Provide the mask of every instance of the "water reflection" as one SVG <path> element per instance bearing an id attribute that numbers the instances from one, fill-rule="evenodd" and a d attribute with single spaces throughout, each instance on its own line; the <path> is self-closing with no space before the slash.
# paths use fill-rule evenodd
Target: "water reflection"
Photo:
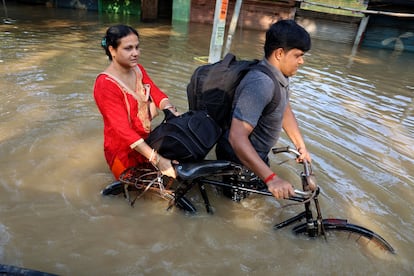
<path id="1" fill-rule="evenodd" d="M 414 208 L 405 204 L 413 199 L 414 120 L 412 71 L 414 55 L 409 53 L 395 53 L 374 49 L 360 49 L 353 56 L 351 46 L 316 41 L 298 75 L 292 79 L 292 102 L 314 160 L 314 168 L 323 191 L 322 207 L 326 217 L 343 217 L 379 232 L 396 248 L 398 255 L 390 256 L 374 250 L 365 250 L 340 238 L 331 237 L 328 243 L 292 236 L 288 229 L 274 233 L 272 225 L 297 213 L 295 209 L 280 209 L 280 204 L 270 199 L 249 198 L 240 206 L 217 196 L 211 191 L 211 199 L 216 211 L 214 216 L 206 215 L 197 192 L 190 195 L 201 213 L 193 217 L 186 216 L 175 210 L 167 213 L 165 201 L 145 199 L 138 201 L 132 209 L 120 198 L 102 198 L 98 191 L 112 180 L 102 153 L 102 122 L 92 98 L 92 87 L 95 77 L 109 62 L 98 44 L 107 27 L 116 22 L 125 22 L 138 28 L 142 36 L 143 50 L 142 62 L 155 82 L 168 93 L 181 110 L 187 109 L 185 89 L 192 72 L 200 63 L 195 57 L 207 56 L 211 27 L 197 24 L 142 24 L 132 18 L 99 15 L 82 11 L 45 9 L 41 7 L 9 7 L 9 16 L 17 21 L 13 24 L 0 25 L 0 71 L 1 75 L 0 114 L 0 262 L 66 275 L 217 274 L 248 274 L 267 275 L 282 271 L 287 274 L 413 274 L 412 259 Z M 243 58 L 258 58 L 262 56 L 263 33 L 239 29 L 233 40 L 233 51 Z M 279 173 L 293 180 L 296 176 L 292 171 L 282 167 Z M 284 136 L 280 145 L 287 144 Z"/>

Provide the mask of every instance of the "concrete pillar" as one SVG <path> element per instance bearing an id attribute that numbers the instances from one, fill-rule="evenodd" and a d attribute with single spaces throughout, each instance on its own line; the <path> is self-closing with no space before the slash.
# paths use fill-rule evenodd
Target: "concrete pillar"
<path id="1" fill-rule="evenodd" d="M 356 47 L 360 45 L 363 35 L 364 34 L 369 20 L 369 16 L 364 16 L 361 20 L 354 43 L 355 48 Z"/>
<path id="2" fill-rule="evenodd" d="M 213 27 L 210 44 L 209 58 L 208 63 L 215 63 L 221 59 L 222 50 L 224 42 L 224 37 L 225 31 L 226 21 L 228 6 L 228 0 L 216 0 L 215 14 L 214 18 Z"/>
<path id="3" fill-rule="evenodd" d="M 172 15 L 172 20 L 175 21 L 189 22 L 190 18 L 191 2 L 191 0 L 173 0 Z"/>

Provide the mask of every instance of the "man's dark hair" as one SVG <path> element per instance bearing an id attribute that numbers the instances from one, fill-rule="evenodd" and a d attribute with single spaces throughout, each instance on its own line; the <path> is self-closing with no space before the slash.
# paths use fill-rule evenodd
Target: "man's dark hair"
<path id="1" fill-rule="evenodd" d="M 271 26 L 266 33 L 266 39 L 264 47 L 264 52 L 266 59 L 271 55 L 273 51 L 279 48 L 282 48 L 286 51 L 296 48 L 305 52 L 309 51 L 311 47 L 311 40 L 308 32 L 304 28 L 299 25 L 293 20 L 281 20 L 271 25 Z"/>

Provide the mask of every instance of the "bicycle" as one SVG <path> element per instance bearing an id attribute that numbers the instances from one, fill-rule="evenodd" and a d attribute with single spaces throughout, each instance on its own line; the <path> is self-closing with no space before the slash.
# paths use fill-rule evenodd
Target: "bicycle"
<path id="1" fill-rule="evenodd" d="M 223 160 L 205 160 L 194 163 L 185 163 L 174 165 L 177 173 L 177 182 L 170 178 L 165 185 L 165 180 L 159 171 L 149 169 L 129 168 L 120 177 L 120 181 L 110 184 L 102 191 L 102 195 L 118 194 L 122 193 L 133 207 L 136 200 L 149 191 L 153 192 L 160 197 L 169 201 L 167 210 L 174 206 L 191 213 L 198 212 L 193 204 L 185 196 L 194 186 L 198 186 L 207 212 L 214 213 L 206 189 L 206 185 L 224 188 L 234 201 L 239 201 L 252 194 L 268 196 L 274 196 L 266 188 L 265 184 L 253 173 L 239 164 Z M 314 238 L 322 236 L 327 240 L 327 232 L 333 231 L 344 232 L 357 235 L 357 241 L 364 239 L 386 251 L 395 254 L 394 248 L 380 235 L 364 227 L 350 223 L 345 219 L 331 218 L 323 219 L 318 198 L 320 189 L 316 182 L 311 165 L 305 159 L 302 163 L 304 171 L 300 174 L 302 185 L 302 190 L 295 189 L 295 196 L 287 198 L 295 203 L 292 203 L 284 206 L 303 204 L 306 210 L 292 217 L 273 226 L 276 231 L 304 219 L 306 221 L 292 228 L 294 234 L 304 234 L 309 237 Z M 297 159 L 300 154 L 297 150 L 287 147 L 271 149 L 274 154 L 285 153 L 292 153 Z M 130 191 L 136 191 L 136 197 L 131 200 Z M 177 185 L 173 189 L 175 181 Z"/>

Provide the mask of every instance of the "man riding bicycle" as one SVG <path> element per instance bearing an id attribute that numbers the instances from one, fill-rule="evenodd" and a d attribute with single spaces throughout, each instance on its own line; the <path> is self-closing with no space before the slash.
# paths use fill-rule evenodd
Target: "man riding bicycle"
<path id="1" fill-rule="evenodd" d="M 269 191 L 278 199 L 288 198 L 295 195 L 292 185 L 287 181 L 277 176 L 270 168 L 267 154 L 278 140 L 282 127 L 300 153 L 299 161 L 303 160 L 312 161 L 306 147 L 295 117 L 289 102 L 289 77 L 294 75 L 304 62 L 303 55 L 311 48 L 311 41 L 308 32 L 293 20 L 282 20 L 273 24 L 266 33 L 266 39 L 264 47 L 264 59 L 259 63 L 269 68 L 276 78 L 276 83 L 264 73 L 258 70 L 252 70 L 247 73 L 237 88 L 233 103 L 231 127 L 217 144 L 216 151 L 217 159 L 228 160 L 242 164 L 251 170 L 264 181 Z M 274 99 L 273 95 L 275 91 L 281 93 L 280 101 L 275 111 L 268 114 L 264 112 L 265 108 Z"/>

